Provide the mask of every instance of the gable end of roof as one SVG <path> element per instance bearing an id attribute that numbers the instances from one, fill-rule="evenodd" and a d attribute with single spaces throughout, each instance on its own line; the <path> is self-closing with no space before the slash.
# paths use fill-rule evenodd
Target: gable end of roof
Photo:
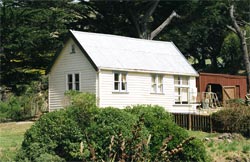
<path id="1" fill-rule="evenodd" d="M 91 64 L 96 71 L 98 71 L 98 67 L 96 65 L 84 49 L 79 42 L 75 37 L 71 31 L 72 30 L 69 30 L 69 34 L 67 36 L 66 41 L 64 41 L 63 46 L 57 50 L 57 51 L 51 62 L 51 63 L 46 70 L 46 75 L 49 74 L 54 64 L 61 53 L 61 52 L 65 46 L 66 43 L 71 37 L 73 40 L 80 49 L 81 51 L 85 56 Z"/>

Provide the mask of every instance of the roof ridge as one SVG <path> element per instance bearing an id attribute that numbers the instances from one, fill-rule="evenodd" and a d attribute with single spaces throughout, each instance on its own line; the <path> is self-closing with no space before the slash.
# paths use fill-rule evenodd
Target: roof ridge
<path id="1" fill-rule="evenodd" d="M 155 40 L 144 39 L 140 38 L 136 38 L 128 36 L 117 35 L 111 34 L 100 33 L 88 32 L 84 31 L 70 30 L 74 35 L 74 32 L 87 34 L 90 35 L 100 35 L 106 37 L 114 37 L 119 38 L 117 37 L 124 39 L 129 39 L 139 41 L 147 41 L 153 43 L 151 42 L 156 43 L 163 43 L 165 44 L 174 43 L 171 41 Z"/>

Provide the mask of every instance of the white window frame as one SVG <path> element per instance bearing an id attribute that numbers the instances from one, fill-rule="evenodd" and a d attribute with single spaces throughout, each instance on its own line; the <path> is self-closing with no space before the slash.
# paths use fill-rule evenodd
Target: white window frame
<path id="1" fill-rule="evenodd" d="M 81 76 L 79 72 L 74 72 L 76 73 L 67 73 L 66 76 L 66 90 L 72 90 L 80 91 L 81 89 Z M 72 75 L 72 84 L 71 82 L 72 86 L 72 89 L 69 88 L 69 75 Z M 76 77 L 77 73 L 79 75 L 78 82 L 76 81 Z M 78 84 L 79 89 L 77 90 L 76 88 L 77 86 L 76 85 Z"/>
<path id="2" fill-rule="evenodd" d="M 190 77 L 186 76 L 174 76 L 174 86 L 175 100 L 175 104 L 189 104 L 190 102 Z M 184 93 L 187 93 L 187 97 L 186 95 L 187 101 L 183 101 L 182 97 Z M 176 89 L 178 89 L 178 94 L 176 94 Z M 187 81 L 187 83 L 183 82 L 186 81 Z M 184 79 L 185 77 L 185 81 Z M 177 78 L 179 79 L 176 79 Z"/>
<path id="3" fill-rule="evenodd" d="M 126 92 L 128 91 L 127 82 L 127 72 L 113 72 L 113 91 L 116 92 Z M 118 80 L 114 80 L 116 79 L 115 75 L 118 75 Z M 123 80 L 123 76 L 125 76 L 125 80 Z M 123 89 L 123 86 L 125 86 L 125 89 Z M 116 86 L 116 84 L 117 84 L 119 85 Z M 117 87 L 117 90 L 116 88 Z"/>
<path id="4" fill-rule="evenodd" d="M 151 77 L 151 93 L 155 93 L 162 94 L 164 93 L 164 86 L 163 81 L 164 79 L 164 75 L 158 74 L 152 74 Z"/>

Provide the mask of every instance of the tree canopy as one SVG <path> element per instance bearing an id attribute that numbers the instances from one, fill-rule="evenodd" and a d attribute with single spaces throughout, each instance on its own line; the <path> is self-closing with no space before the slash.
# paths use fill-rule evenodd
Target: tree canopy
<path id="1" fill-rule="evenodd" d="M 193 0 L 173 1 L 143 1 L 139 0 L 131 1 L 111 1 L 107 0 L 99 1 L 92 0 L 88 1 L 84 0 L 77 1 L 71 0 L 41 1 L 31 0 L 2 0 L 0 13 L 1 21 L 0 31 L 1 35 L 1 47 L 0 51 L 1 67 L 1 85 L 11 87 L 16 90 L 18 85 L 26 84 L 31 80 L 37 80 L 45 71 L 57 50 L 62 46 L 67 35 L 68 29 L 93 32 L 112 34 L 148 39 L 168 41 L 173 41 L 185 56 L 193 65 L 197 71 L 234 74 L 238 74 L 240 70 L 246 69 L 245 65 L 242 60 L 243 54 L 239 37 L 229 28 L 233 26 L 230 16 L 230 7 L 233 3 L 236 9 L 234 13 L 240 28 L 245 29 L 249 36 L 250 20 L 250 2 L 246 0 L 240 1 L 228 1 L 224 0 L 214 1 Z M 250 39 L 247 41 L 249 49 Z"/>

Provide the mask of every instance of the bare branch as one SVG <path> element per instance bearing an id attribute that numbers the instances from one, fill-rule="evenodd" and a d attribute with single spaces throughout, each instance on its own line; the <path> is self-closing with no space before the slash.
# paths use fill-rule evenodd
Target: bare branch
<path id="1" fill-rule="evenodd" d="M 227 24 L 227 28 L 234 32 L 234 33 L 238 33 L 236 31 L 232 26 L 228 25 Z"/>
<path id="2" fill-rule="evenodd" d="M 246 25 L 250 26 L 250 23 L 243 20 L 240 21 L 245 25 Z"/>
<path id="3" fill-rule="evenodd" d="M 152 32 L 151 32 L 150 36 L 150 40 L 151 40 L 161 32 L 166 26 L 170 24 L 170 23 L 174 17 L 179 18 L 181 17 L 174 11 L 173 11 L 169 17 L 159 26 Z"/>
<path id="4" fill-rule="evenodd" d="M 230 16 L 232 20 L 233 24 L 233 26 L 236 32 L 240 38 L 241 39 L 243 40 L 244 38 L 243 32 L 241 30 L 237 22 L 235 17 L 234 16 L 234 5 L 231 5 L 230 10 Z"/>
<path id="5" fill-rule="evenodd" d="M 248 51 L 247 47 L 246 38 L 246 30 L 240 28 L 237 22 L 235 17 L 234 16 L 234 5 L 231 5 L 230 10 L 230 16 L 233 23 L 233 26 L 238 36 L 239 37 L 241 42 L 241 46 L 243 53 L 244 62 L 247 73 L 248 87 L 248 93 L 250 90 L 249 86 L 250 82 L 250 64 Z"/>

